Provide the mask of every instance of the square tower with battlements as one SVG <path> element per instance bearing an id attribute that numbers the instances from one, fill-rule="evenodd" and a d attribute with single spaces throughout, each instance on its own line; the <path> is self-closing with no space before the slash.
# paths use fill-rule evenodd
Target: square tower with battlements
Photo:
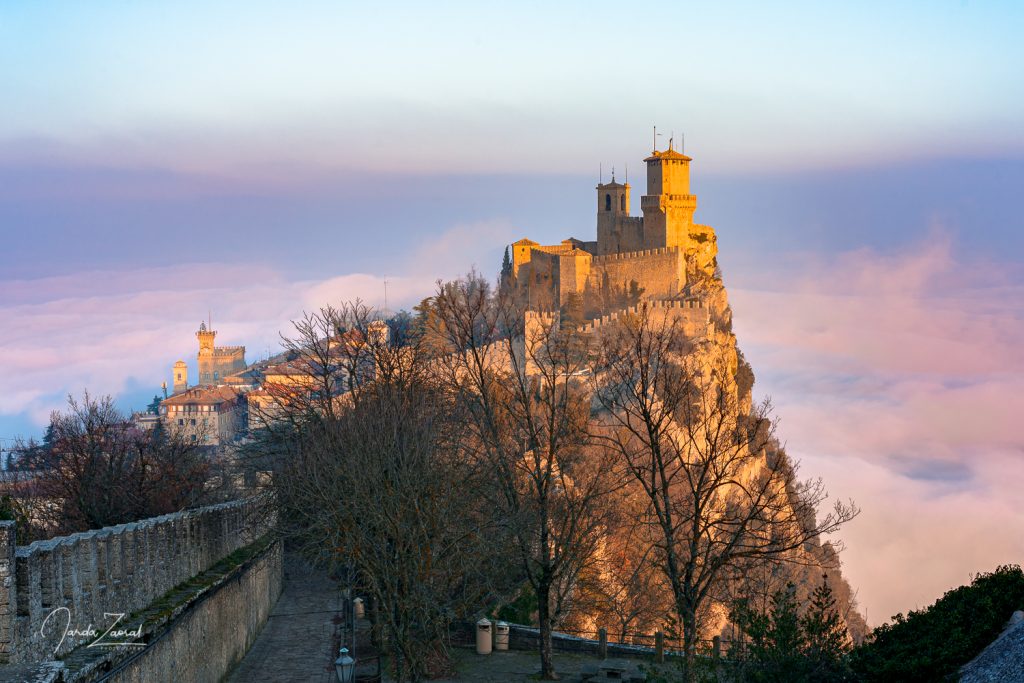
<path id="1" fill-rule="evenodd" d="M 197 359 L 199 372 L 198 383 L 202 385 L 216 385 L 223 384 L 225 377 L 246 369 L 245 346 L 233 346 L 221 347 L 215 346 L 216 331 L 207 328 L 206 322 L 202 322 L 196 334 L 199 344 Z"/>

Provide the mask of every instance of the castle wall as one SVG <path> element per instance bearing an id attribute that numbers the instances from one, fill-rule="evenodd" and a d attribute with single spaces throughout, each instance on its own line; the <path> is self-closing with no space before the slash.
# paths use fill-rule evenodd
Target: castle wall
<path id="1" fill-rule="evenodd" d="M 283 573 L 283 546 L 279 541 L 250 565 L 245 566 L 215 587 L 207 599 L 200 601 L 178 618 L 168 632 L 109 678 L 110 683 L 151 683 L 159 681 L 188 681 L 198 683 L 217 683 L 241 660 L 257 638 L 281 592 Z"/>
<path id="2" fill-rule="evenodd" d="M 587 286 L 599 290 L 606 273 L 611 286 L 628 288 L 630 281 L 635 281 L 645 289 L 643 296 L 647 298 L 668 298 L 678 295 L 686 284 L 686 273 L 684 252 L 677 248 L 661 248 L 633 252 L 593 257 Z"/>
<path id="3" fill-rule="evenodd" d="M 51 619 L 43 633 L 43 623 L 55 609 L 68 608 L 73 629 L 110 623 L 103 613 L 131 613 L 141 610 L 181 583 L 211 567 L 222 558 L 266 533 L 274 522 L 271 515 L 264 514 L 267 499 L 255 498 L 186 511 L 15 547 L 14 522 L 0 522 L 0 659 L 13 663 L 41 661 L 57 657 L 94 638 L 69 637 L 56 649 L 65 619 Z"/>
<path id="4" fill-rule="evenodd" d="M 679 326 L 685 336 L 692 339 L 710 339 L 715 333 L 709 310 L 700 300 L 676 301 L 650 301 L 594 319 L 580 329 L 582 333 L 590 334 L 598 332 L 606 326 L 615 322 L 623 315 L 638 315 L 645 306 L 649 317 L 655 324 L 659 324 L 667 318 L 674 320 Z"/>
<path id="5" fill-rule="evenodd" d="M 201 348 L 198 358 L 199 384 L 215 384 L 222 383 L 225 377 L 245 369 L 246 365 L 244 358 L 245 346 L 234 346 L 230 347 L 214 347 L 211 352 L 204 353 Z"/>
<path id="6" fill-rule="evenodd" d="M 583 292 L 591 272 L 592 256 L 588 253 L 578 250 L 572 253 L 560 255 L 559 260 L 559 301 L 563 305 L 567 302 L 570 294 Z"/>
<path id="7" fill-rule="evenodd" d="M 644 231 L 642 218 L 618 214 L 598 213 L 597 228 L 598 241 L 597 254 L 602 255 L 624 252 L 636 251 L 644 249 Z"/>

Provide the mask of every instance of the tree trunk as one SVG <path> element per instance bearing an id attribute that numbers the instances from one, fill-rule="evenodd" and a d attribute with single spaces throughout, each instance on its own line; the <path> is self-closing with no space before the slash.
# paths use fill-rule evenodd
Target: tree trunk
<path id="1" fill-rule="evenodd" d="M 538 606 L 538 616 L 540 636 L 541 674 L 541 680 L 557 680 L 558 678 L 553 665 L 552 628 L 550 609 L 550 586 L 546 580 L 537 588 Z"/>
<path id="2" fill-rule="evenodd" d="M 688 683 L 693 683 L 697 680 L 696 669 L 696 656 L 697 634 L 695 615 L 695 610 L 688 606 L 679 611 L 683 622 L 684 675 L 684 680 Z"/>

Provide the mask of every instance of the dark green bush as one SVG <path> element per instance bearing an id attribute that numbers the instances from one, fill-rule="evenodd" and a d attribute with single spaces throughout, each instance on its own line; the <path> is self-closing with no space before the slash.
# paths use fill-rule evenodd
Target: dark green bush
<path id="1" fill-rule="evenodd" d="M 993 573 L 977 575 L 970 584 L 950 591 L 927 609 L 895 615 L 892 622 L 876 628 L 868 641 L 851 652 L 851 665 L 860 678 L 866 681 L 940 681 L 946 678 L 954 678 L 959 668 L 971 660 L 996 638 L 1015 609 L 1024 609 L 1024 573 L 1018 565 L 998 567 Z"/>

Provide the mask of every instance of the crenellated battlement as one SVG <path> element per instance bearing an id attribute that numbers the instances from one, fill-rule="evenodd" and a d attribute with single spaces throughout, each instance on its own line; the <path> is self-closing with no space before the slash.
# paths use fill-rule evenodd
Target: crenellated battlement
<path id="1" fill-rule="evenodd" d="M 680 248 L 673 246 L 627 252 L 615 253 L 598 256 L 594 256 L 592 260 L 595 265 L 604 263 L 662 255 L 671 254 L 678 252 Z"/>
<path id="2" fill-rule="evenodd" d="M 273 514 L 268 514 L 269 499 L 265 496 L 257 497 L 174 513 L 130 523 L 59 537 L 16 548 L 14 522 L 0 522 L 0 658 L 12 663 L 39 661 L 65 654 L 83 642 L 83 638 L 69 637 L 55 650 L 58 641 L 53 628 L 42 629 L 46 618 L 56 610 L 70 610 L 75 626 L 109 624 L 103 613 L 133 613 L 147 606 L 178 585 L 209 568 L 225 556 L 263 536 L 275 522 Z"/>
<path id="3" fill-rule="evenodd" d="M 646 310 L 661 315 L 670 315 L 681 320 L 686 336 L 696 337 L 711 334 L 710 312 L 705 303 L 697 299 L 685 300 L 659 300 L 647 301 L 597 318 L 580 328 L 582 332 L 591 334 L 596 332 L 607 325 L 617 322 L 621 317 L 629 315 L 639 315 Z"/>
<path id="4" fill-rule="evenodd" d="M 549 311 L 526 310 L 525 315 L 525 321 L 528 323 L 538 323 L 549 324 L 554 322 L 559 318 L 558 313 Z"/>

